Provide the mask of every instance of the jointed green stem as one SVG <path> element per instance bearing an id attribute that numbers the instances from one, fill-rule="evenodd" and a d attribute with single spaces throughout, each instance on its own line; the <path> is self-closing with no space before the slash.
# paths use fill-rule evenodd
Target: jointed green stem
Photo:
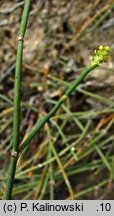
<path id="1" fill-rule="evenodd" d="M 98 66 L 100 65 L 98 64 L 94 64 L 94 65 L 89 67 L 85 69 L 79 77 L 80 78 L 77 78 L 65 93 L 62 97 L 57 103 L 51 111 L 42 119 L 30 133 L 27 138 L 22 145 L 19 150 L 20 152 L 24 152 L 22 151 L 27 147 L 29 143 L 32 139 L 40 130 L 51 117 L 56 113 L 59 108 L 63 103 L 65 99 L 69 96 L 84 78 L 88 73 Z"/>
<path id="2" fill-rule="evenodd" d="M 17 53 L 16 66 L 15 79 L 14 98 L 14 107 L 13 126 L 13 154 L 16 153 L 18 153 L 19 144 L 20 130 L 20 101 L 21 83 L 21 76 L 22 66 L 23 48 L 23 41 L 25 33 L 27 23 L 28 19 L 29 12 L 31 0 L 25 0 L 25 4 L 21 22 L 19 34 L 18 43 Z M 3 199 L 11 199 L 12 190 L 13 186 L 14 178 L 16 169 L 17 157 L 12 157 L 11 159 L 9 168 L 8 173 L 8 177 L 6 185 L 6 190 L 4 194 Z"/>

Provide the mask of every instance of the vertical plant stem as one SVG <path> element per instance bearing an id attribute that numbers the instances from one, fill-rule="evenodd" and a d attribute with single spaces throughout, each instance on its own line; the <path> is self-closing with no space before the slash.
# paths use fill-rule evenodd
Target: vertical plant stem
<path id="1" fill-rule="evenodd" d="M 53 166 L 52 162 L 50 162 L 49 167 L 49 171 L 50 177 L 49 175 L 50 179 L 50 200 L 54 200 L 54 181 L 53 170 Z M 49 156 L 51 159 L 52 155 L 52 151 L 50 147 L 49 149 Z"/>
<path id="2" fill-rule="evenodd" d="M 60 172 L 61 172 L 64 179 L 66 185 L 68 189 L 70 195 L 70 199 L 72 199 L 73 201 L 74 197 L 74 193 L 71 185 L 66 173 L 64 169 L 61 161 L 55 148 L 51 140 L 50 133 L 49 125 L 48 127 L 47 125 L 48 135 L 49 135 L 50 147 L 55 157 L 60 170 Z"/>
<path id="3" fill-rule="evenodd" d="M 21 78 L 22 66 L 23 48 L 23 42 L 26 28 L 28 19 L 30 6 L 31 0 L 25 0 L 25 3 L 22 17 L 19 34 L 18 41 L 17 53 L 16 62 L 15 80 L 14 95 L 14 106 L 13 125 L 13 146 L 12 155 L 8 172 L 8 176 L 6 185 L 6 189 L 3 198 L 4 199 L 8 200 L 11 199 L 12 190 L 13 186 L 14 178 L 16 169 L 16 165 L 18 156 L 19 143 L 20 129 L 20 101 L 21 83 Z"/>

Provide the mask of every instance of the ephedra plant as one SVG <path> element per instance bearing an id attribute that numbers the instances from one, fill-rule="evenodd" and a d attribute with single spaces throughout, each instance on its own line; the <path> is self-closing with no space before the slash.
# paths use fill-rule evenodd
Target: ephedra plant
<path id="1" fill-rule="evenodd" d="M 12 199 L 12 194 L 13 184 L 15 176 L 17 161 L 19 157 L 24 151 L 25 149 L 33 138 L 40 130 L 51 117 L 56 113 L 59 108 L 64 102 L 71 94 L 84 78 L 90 72 L 101 65 L 104 62 L 108 62 L 106 61 L 110 58 L 109 57 L 110 48 L 107 46 L 100 45 L 98 49 L 94 52 L 90 66 L 85 69 L 81 74 L 71 85 L 61 98 L 56 104 L 50 112 L 45 116 L 43 118 L 33 129 L 28 136 L 21 146 L 19 146 L 20 140 L 20 103 L 21 83 L 21 75 L 22 67 L 23 47 L 24 37 L 28 19 L 31 1 L 32 0 L 25 0 L 25 3 L 21 22 L 19 34 L 18 39 L 17 58 L 16 61 L 15 82 L 14 93 L 14 105 L 13 126 L 13 147 L 12 147 L 10 164 L 9 166 L 7 179 L 5 192 L 3 198 L 7 200 Z M 72 191 L 70 190 L 70 186 L 68 181 L 66 181 L 67 186 L 69 187 L 69 191 L 71 191 L 71 198 L 73 199 Z M 65 173 L 63 173 L 64 179 L 65 177 Z"/>

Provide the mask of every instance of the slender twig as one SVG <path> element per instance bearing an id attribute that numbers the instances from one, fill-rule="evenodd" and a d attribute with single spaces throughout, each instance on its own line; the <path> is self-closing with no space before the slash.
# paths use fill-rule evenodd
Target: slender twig
<path id="1" fill-rule="evenodd" d="M 23 48 L 23 42 L 26 28 L 28 19 L 30 6 L 31 0 L 25 0 L 25 4 L 22 17 L 19 34 L 18 41 L 17 55 L 16 62 L 15 82 L 14 93 L 14 107 L 13 126 L 13 149 L 11 155 L 12 156 L 11 159 L 9 168 L 8 172 L 8 176 L 6 185 L 6 189 L 4 194 L 3 199 L 11 199 L 12 190 L 13 186 L 14 178 L 16 169 L 16 165 L 18 157 L 19 140 L 20 132 L 20 101 L 21 83 L 21 76 L 22 66 Z"/>
<path id="2" fill-rule="evenodd" d="M 13 7 L 1 10 L 0 11 L 0 16 L 1 14 L 6 15 L 11 13 L 24 4 L 24 1 L 23 1 L 21 2 L 20 2 L 14 5 Z"/>

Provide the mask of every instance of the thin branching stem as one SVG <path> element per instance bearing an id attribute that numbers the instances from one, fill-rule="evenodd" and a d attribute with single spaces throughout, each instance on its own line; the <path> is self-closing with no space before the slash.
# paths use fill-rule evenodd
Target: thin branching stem
<path id="1" fill-rule="evenodd" d="M 62 97 L 56 104 L 50 112 L 42 119 L 30 133 L 27 138 L 21 146 L 19 150 L 21 153 L 26 148 L 32 139 L 40 130 L 51 117 L 56 113 L 59 108 L 67 98 L 67 97 L 71 95 L 71 94 L 80 83 L 87 75 L 90 72 L 97 67 L 100 66 L 101 63 L 106 62 L 109 58 L 110 48 L 107 46 L 100 45 L 98 50 L 95 50 L 92 60 L 92 65 L 91 63 L 90 67 L 86 68 L 81 74 L 71 85 Z"/>
<path id="2" fill-rule="evenodd" d="M 28 145 L 32 139 L 40 130 L 51 117 L 56 113 L 59 108 L 67 98 L 67 97 L 71 95 L 71 94 L 79 84 L 84 78 L 87 74 L 95 68 L 99 66 L 99 64 L 94 64 L 94 65 L 89 67 L 85 69 L 79 77 L 80 78 L 77 78 L 65 93 L 62 97 L 56 104 L 50 112 L 42 119 L 30 133 L 27 138 L 21 146 L 19 150 L 21 152 L 25 151 L 24 150 Z"/>

